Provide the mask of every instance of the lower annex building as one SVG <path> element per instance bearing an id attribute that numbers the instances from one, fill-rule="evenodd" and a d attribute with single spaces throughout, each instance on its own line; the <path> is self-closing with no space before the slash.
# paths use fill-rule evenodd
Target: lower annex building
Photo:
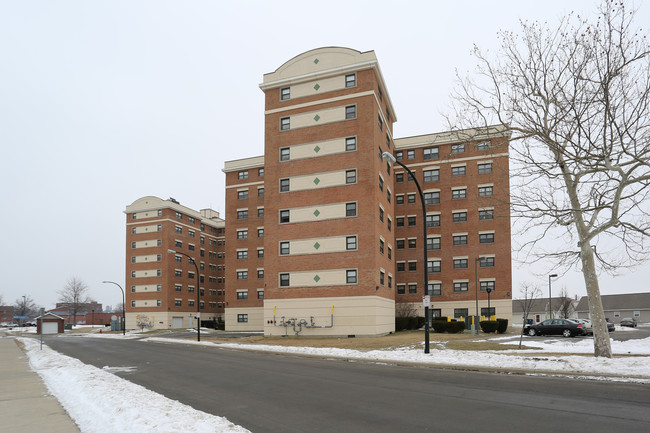
<path id="1" fill-rule="evenodd" d="M 381 335 L 394 331 L 395 316 L 411 309 L 423 316 L 422 300 L 425 290 L 423 266 L 428 268 L 427 290 L 431 297 L 430 315 L 463 318 L 476 314 L 512 318 L 508 137 L 502 126 L 401 138 L 393 138 L 393 124 L 397 119 L 375 53 L 328 46 L 300 54 L 265 76 L 260 87 L 265 94 L 265 139 L 263 155 L 225 162 L 226 188 L 226 330 L 263 330 L 266 335 Z M 391 164 L 381 157 L 387 151 L 411 170 L 422 188 L 427 214 L 423 216 L 415 182 L 397 163 Z M 423 224 L 426 228 L 426 240 L 422 239 Z M 428 258 L 423 263 L 423 247 Z"/>

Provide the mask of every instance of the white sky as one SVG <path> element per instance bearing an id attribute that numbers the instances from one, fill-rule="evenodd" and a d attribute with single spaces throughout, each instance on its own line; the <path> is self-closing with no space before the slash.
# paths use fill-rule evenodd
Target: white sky
<path id="1" fill-rule="evenodd" d="M 29 295 L 39 306 L 52 308 L 67 280 L 75 275 L 89 285 L 91 296 L 105 305 L 115 305 L 122 299 L 118 287 L 100 284 L 102 280 L 125 281 L 125 207 L 141 196 L 173 197 L 190 208 L 224 210 L 224 161 L 263 154 L 264 99 L 258 86 L 264 73 L 271 72 L 296 55 L 321 46 L 344 46 L 362 51 L 375 50 L 396 111 L 395 137 L 402 137 L 446 130 L 441 114 L 445 112 L 456 68 L 466 72 L 474 63 L 469 54 L 474 43 L 494 50 L 497 30 L 518 28 L 518 18 L 555 21 L 572 9 L 584 15 L 592 15 L 597 5 L 591 1 L 478 1 L 331 1 L 327 2 L 279 1 L 220 2 L 216 1 L 0 1 L 0 181 L 3 203 L 0 221 L 5 241 L 0 256 L 3 273 L 0 292 L 5 304 L 12 304 L 23 295 Z M 600 280 L 603 294 L 649 291 L 650 264 L 632 274 Z M 547 291 L 547 270 L 537 265 L 513 270 L 513 293 L 516 297 L 521 279 L 536 282 Z M 570 294 L 585 295 L 581 274 L 571 273 L 553 282 L 554 290 L 566 286 Z M 640 9 L 636 24 L 650 24 L 650 5 Z"/>

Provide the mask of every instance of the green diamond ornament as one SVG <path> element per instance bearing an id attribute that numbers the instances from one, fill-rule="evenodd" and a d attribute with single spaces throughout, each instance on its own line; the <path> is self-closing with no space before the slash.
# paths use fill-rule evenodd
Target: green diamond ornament
<path id="1" fill-rule="evenodd" d="M 317 154 L 321 149 L 318 145 L 314 148 L 314 150 Z"/>
<path id="2" fill-rule="evenodd" d="M 315 84 L 314 88 L 317 92 L 319 90 L 321 86 L 319 84 Z"/>
<path id="3" fill-rule="evenodd" d="M 318 185 L 320 183 L 320 179 L 319 178 L 315 178 L 313 182 L 314 184 Z"/>
<path id="4" fill-rule="evenodd" d="M 318 64 L 319 62 L 320 61 L 316 58 L 316 60 L 315 58 L 313 62 L 315 63 L 313 64 Z"/>
<path id="5" fill-rule="evenodd" d="M 318 114 L 314 116 L 314 119 L 317 123 L 320 119 L 320 116 Z"/>
<path id="6" fill-rule="evenodd" d="M 320 248 L 320 244 L 317 242 L 314 244 L 314 248 L 317 250 Z"/>
<path id="7" fill-rule="evenodd" d="M 317 218 L 320 214 L 319 210 L 315 210 L 313 213 L 313 216 L 314 214 Z"/>
<path id="8" fill-rule="evenodd" d="M 315 283 L 316 282 L 319 282 L 320 278 L 317 274 L 314 278 Z"/>

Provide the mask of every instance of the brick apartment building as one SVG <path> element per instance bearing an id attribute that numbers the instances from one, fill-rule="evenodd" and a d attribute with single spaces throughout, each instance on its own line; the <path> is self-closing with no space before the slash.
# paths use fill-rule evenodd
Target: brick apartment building
<path id="1" fill-rule="evenodd" d="M 394 139 L 393 124 L 397 119 L 374 52 L 329 47 L 309 51 L 291 59 L 274 72 L 265 75 L 260 88 L 265 92 L 265 134 L 264 155 L 224 163 L 226 186 L 226 265 L 228 282 L 226 292 L 226 330 L 264 330 L 265 335 L 380 335 L 394 331 L 395 303 L 409 303 L 420 309 L 424 292 L 422 266 L 429 266 L 428 288 L 432 297 L 431 314 L 460 317 L 475 313 L 477 301 L 481 312 L 511 317 L 511 282 L 508 149 L 503 127 Z M 380 155 L 389 151 L 410 168 L 424 190 L 428 214 L 423 222 L 415 185 L 398 165 L 385 162 Z M 422 263 L 422 224 L 427 224 L 427 264 Z M 491 311 L 487 310 L 487 290 L 491 290 Z"/>
<path id="2" fill-rule="evenodd" d="M 225 303 L 224 277 L 225 223 L 216 211 L 209 209 L 197 211 L 184 206 L 172 198 L 165 200 L 149 196 L 140 198 L 126 207 L 126 284 L 124 288 L 126 297 L 126 313 L 125 328 L 130 329 L 137 328 L 137 316 L 142 315 L 149 319 L 155 329 L 187 328 L 196 327 L 197 305 L 203 325 L 223 322 Z M 169 250 L 178 251 L 174 255 Z M 187 254 L 191 259 L 180 253 Z"/>

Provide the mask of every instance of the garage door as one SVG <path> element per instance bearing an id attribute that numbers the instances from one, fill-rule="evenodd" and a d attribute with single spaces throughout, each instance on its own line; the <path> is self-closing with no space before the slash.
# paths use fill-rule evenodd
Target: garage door
<path id="1" fill-rule="evenodd" d="M 43 322 L 43 334 L 57 334 L 58 332 L 58 323 L 56 322 Z"/>
<path id="2" fill-rule="evenodd" d="M 182 329 L 183 327 L 183 317 L 173 317 L 172 320 L 172 328 L 175 329 Z"/>

